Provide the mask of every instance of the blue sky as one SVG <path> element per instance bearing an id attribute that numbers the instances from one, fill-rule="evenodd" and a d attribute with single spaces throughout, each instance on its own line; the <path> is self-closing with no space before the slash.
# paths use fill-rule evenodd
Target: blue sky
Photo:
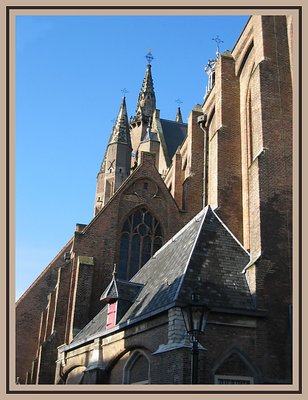
<path id="1" fill-rule="evenodd" d="M 215 57 L 216 45 L 214 39 L 218 34 L 222 40 L 221 51 L 232 50 L 249 16 L 137 16 L 17 16 L 16 21 L 16 299 L 24 292 L 72 236 L 76 223 L 89 223 L 92 218 L 97 174 L 122 97 L 122 89 L 127 88 L 126 98 L 129 117 L 135 113 L 137 100 L 147 64 L 145 57 L 150 47 L 153 55 L 152 69 L 157 107 L 161 112 L 161 118 L 175 119 L 178 97 L 182 100 L 181 106 L 183 118 L 186 123 L 190 110 L 198 103 L 202 105 L 207 79 L 204 67 L 209 59 Z"/>

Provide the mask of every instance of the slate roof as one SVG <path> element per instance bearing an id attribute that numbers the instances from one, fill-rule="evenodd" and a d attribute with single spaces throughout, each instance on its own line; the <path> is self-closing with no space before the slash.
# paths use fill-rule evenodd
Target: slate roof
<path id="1" fill-rule="evenodd" d="M 243 270 L 250 260 L 249 254 L 236 239 L 211 208 L 206 207 L 156 253 L 132 278 L 129 282 L 143 285 L 132 305 L 123 316 L 117 325 L 121 326 L 150 317 L 179 304 L 187 303 L 191 298 L 191 293 L 198 293 L 201 299 L 206 302 L 210 308 L 249 311 L 255 310 L 255 308 Z M 79 341 L 104 330 L 103 320 L 106 312 L 106 307 L 74 338 L 73 342 Z"/>
<path id="2" fill-rule="evenodd" d="M 182 123 L 174 121 L 164 119 L 160 119 L 161 124 L 167 149 L 169 158 L 171 160 L 177 149 L 183 142 L 187 134 L 187 124 Z"/>
<path id="3" fill-rule="evenodd" d="M 107 316 L 107 307 L 104 307 L 83 329 L 79 332 L 76 335 L 73 339 L 71 343 L 74 343 L 87 340 L 88 339 L 96 333 L 102 331 L 106 330 Z"/>

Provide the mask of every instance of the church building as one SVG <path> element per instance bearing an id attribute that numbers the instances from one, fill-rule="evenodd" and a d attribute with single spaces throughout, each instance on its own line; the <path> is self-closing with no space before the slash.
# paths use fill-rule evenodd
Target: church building
<path id="1" fill-rule="evenodd" d="M 128 119 L 125 95 L 119 103 L 119 109 L 102 162 L 98 170 L 93 219 L 86 225 L 77 224 L 70 240 L 18 301 L 16 305 L 16 379 L 22 384 L 206 384 L 292 384 L 292 127 L 293 121 L 292 86 L 292 19 L 288 16 L 255 16 L 250 18 L 232 51 L 218 52 L 205 68 L 209 78 L 203 103 L 195 106 L 184 124 L 179 106 L 174 120 L 167 120 L 156 106 L 155 80 L 159 80 L 152 68 L 152 54 L 147 55 L 147 64 L 134 116 Z M 197 337 L 189 331 L 184 311 L 191 306 L 197 307 L 203 325 Z M 197 365 L 191 362 L 191 346 L 198 353 Z"/>

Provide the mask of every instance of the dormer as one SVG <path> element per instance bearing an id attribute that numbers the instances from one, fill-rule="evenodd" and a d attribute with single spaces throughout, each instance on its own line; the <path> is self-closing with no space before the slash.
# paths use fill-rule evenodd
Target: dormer
<path id="1" fill-rule="evenodd" d="M 112 281 L 103 293 L 100 299 L 103 305 L 108 305 L 107 316 L 106 329 L 110 329 L 117 325 L 134 302 L 144 285 L 126 281 L 120 280 L 116 278 L 116 273 L 114 272 Z"/>

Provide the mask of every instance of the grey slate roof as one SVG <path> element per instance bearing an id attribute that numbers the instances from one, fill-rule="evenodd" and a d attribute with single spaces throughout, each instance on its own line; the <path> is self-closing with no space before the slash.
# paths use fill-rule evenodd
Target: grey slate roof
<path id="1" fill-rule="evenodd" d="M 81 341 L 85 341 L 96 333 L 102 331 L 106 329 L 107 317 L 107 307 L 104 307 L 83 329 L 74 337 L 71 343 L 75 343 Z"/>
<path id="2" fill-rule="evenodd" d="M 247 310 L 252 310 L 255 308 L 245 276 L 242 272 L 245 267 L 250 261 L 250 256 L 247 252 L 224 225 L 213 211 L 209 209 L 205 217 L 194 248 L 177 300 L 185 302 L 190 298 L 192 293 L 199 293 L 202 300 L 208 304 L 210 308 L 229 308 Z"/>
<path id="3" fill-rule="evenodd" d="M 119 322 L 120 327 L 132 322 L 150 317 L 170 308 L 177 304 L 187 303 L 191 298 L 191 293 L 198 293 L 201 299 L 206 302 L 210 308 L 239 309 L 243 311 L 251 311 L 255 308 L 243 270 L 250 260 L 250 256 L 210 207 L 206 207 L 155 254 L 132 278 L 129 282 L 143 285 L 136 298 Z M 83 339 L 102 330 L 103 326 L 104 309 L 75 337 L 74 341 Z"/>
<path id="4" fill-rule="evenodd" d="M 160 119 L 161 124 L 169 157 L 171 160 L 177 149 L 183 142 L 187 134 L 187 124 L 182 123 L 174 121 L 164 119 Z"/>

